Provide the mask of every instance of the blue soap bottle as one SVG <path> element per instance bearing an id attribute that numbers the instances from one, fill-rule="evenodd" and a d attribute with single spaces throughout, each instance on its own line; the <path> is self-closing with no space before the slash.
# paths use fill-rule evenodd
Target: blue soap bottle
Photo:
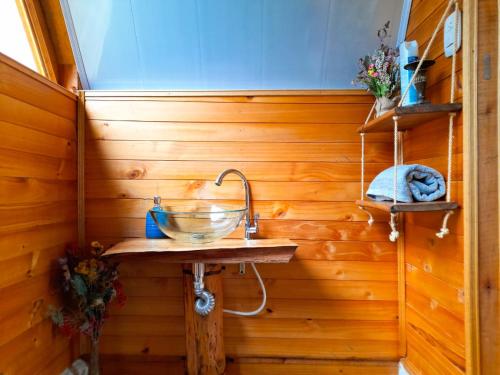
<path id="1" fill-rule="evenodd" d="M 151 214 L 148 210 L 146 217 L 145 230 L 146 238 L 150 239 L 154 239 L 167 238 L 167 236 L 159 229 L 151 215 Z M 162 211 L 161 204 L 161 198 L 158 196 L 154 196 L 154 205 L 152 210 L 157 210 Z"/>

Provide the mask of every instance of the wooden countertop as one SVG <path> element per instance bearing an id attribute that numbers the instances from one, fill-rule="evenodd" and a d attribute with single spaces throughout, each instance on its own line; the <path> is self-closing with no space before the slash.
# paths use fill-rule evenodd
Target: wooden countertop
<path id="1" fill-rule="evenodd" d="M 214 242 L 201 244 L 184 243 L 170 239 L 130 239 L 116 244 L 105 252 L 103 256 L 138 257 L 145 257 L 152 258 L 169 263 L 238 263 L 243 262 L 266 263 L 288 263 L 292 257 L 298 245 L 287 239 L 254 239 L 250 240 L 240 239 L 222 239 Z"/>

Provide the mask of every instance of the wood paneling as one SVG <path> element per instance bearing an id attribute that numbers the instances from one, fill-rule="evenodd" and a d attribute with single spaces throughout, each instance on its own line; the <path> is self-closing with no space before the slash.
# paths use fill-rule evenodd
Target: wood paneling
<path id="1" fill-rule="evenodd" d="M 276 360 L 272 361 L 259 359 L 255 360 L 249 359 L 229 363 L 227 367 L 228 375 L 304 375 L 308 374 L 323 375 L 332 375 L 336 374 L 349 375 L 388 375 L 397 374 L 397 364 L 388 362 L 358 361 L 312 361 L 302 360 L 290 361 Z"/>
<path id="2" fill-rule="evenodd" d="M 486 1 L 471 1 L 469 5 L 471 12 L 477 19 L 470 17 L 466 22 L 468 27 L 477 29 L 477 36 L 473 34 L 471 38 L 476 36 L 474 52 L 467 55 L 470 65 L 470 81 L 471 94 L 468 98 L 471 104 L 477 102 L 477 107 L 473 107 L 470 112 L 471 122 L 467 132 L 469 143 L 467 148 L 471 154 L 468 160 L 467 176 L 471 183 L 467 192 L 475 204 L 471 206 L 467 216 L 467 222 L 470 232 L 467 239 L 466 264 L 470 264 L 470 270 L 466 275 L 466 282 L 472 289 L 469 301 L 470 308 L 467 315 L 471 316 L 466 331 L 466 337 L 472 344 L 467 352 L 468 368 L 484 375 L 498 371 L 500 367 L 500 191 L 500 163 L 499 154 L 500 150 L 499 91 L 500 87 L 499 54 L 499 37 L 500 23 L 498 2 L 493 0 Z M 477 296 L 473 295 L 477 289 Z"/>
<path id="3" fill-rule="evenodd" d="M 76 108 L 75 96 L 5 57 L 0 55 L 0 130 L 2 141 L 0 145 L 0 280 L 0 373 L 7 375 L 52 374 L 59 373 L 70 364 L 75 354 L 71 352 L 69 341 L 53 331 L 52 323 L 47 319 L 47 309 L 50 304 L 57 305 L 58 301 L 50 286 L 51 271 L 57 258 L 62 255 L 67 244 L 76 241 L 76 163 L 75 144 L 76 126 L 75 122 Z"/>
<path id="4" fill-rule="evenodd" d="M 464 263 L 463 214 L 460 208 L 450 221 L 450 235 L 441 240 L 436 237 L 435 233 L 441 223 L 441 215 L 430 213 L 414 213 L 406 216 L 405 249 L 406 275 L 406 325 L 407 357 L 404 364 L 412 374 L 461 374 L 465 373 L 464 274 Z M 435 168 L 446 176 L 447 169 L 448 119 L 444 118 L 430 122 L 405 133 L 405 163 L 421 163 Z M 424 1 L 413 2 L 408 29 L 407 40 L 416 39 L 423 51 L 448 1 L 439 0 L 434 2 Z M 441 31 L 430 50 L 430 58 L 436 59 L 436 64 L 429 70 L 427 94 L 433 103 L 448 102 L 450 93 L 451 59 L 445 58 L 442 51 L 443 40 Z M 463 207 L 462 181 L 463 177 L 463 116 L 459 114 L 456 118 L 454 133 L 452 192 Z M 462 67 L 460 50 L 457 61 L 457 79 L 456 96 L 461 99 L 461 71 Z M 429 148 L 429 139 L 434 140 Z"/>
<path id="5" fill-rule="evenodd" d="M 360 145 L 356 129 L 370 109 L 371 98 L 360 94 L 274 96 L 263 94 L 247 97 L 234 95 L 176 96 L 171 93 L 137 94 L 90 93 L 86 98 L 87 117 L 86 192 L 87 241 L 98 240 L 108 245 L 125 238 L 144 237 L 144 216 L 154 194 L 161 195 L 165 204 L 207 200 L 228 201 L 241 204 L 243 193 L 241 182 L 229 177 L 219 188 L 213 184 L 215 177 L 226 168 L 239 168 L 250 180 L 254 211 L 261 214 L 259 238 L 291 238 L 300 245 L 292 262 L 284 265 L 259 265 L 269 297 L 266 310 L 256 318 L 224 317 L 225 352 L 234 360 L 241 358 L 287 358 L 397 360 L 398 346 L 396 249 L 388 240 L 384 214 L 378 214 L 372 228 L 366 224 L 366 217 L 352 202 L 360 196 Z M 133 359 L 134 369 L 146 369 L 154 358 L 160 358 L 152 368 L 168 369 L 167 356 L 184 355 L 182 276 L 180 267 L 144 260 L 121 264 L 121 272 L 129 300 L 125 309 L 115 310 L 105 333 L 103 352 L 113 356 L 122 355 Z M 236 265 L 227 265 L 223 277 L 224 304 L 226 308 L 248 310 L 260 305 L 260 293 L 253 273 L 240 276 Z M 261 363 L 235 364 L 228 361 L 228 373 L 315 373 L 314 361 L 292 365 Z M 391 162 L 391 135 L 376 135 L 367 144 L 368 155 L 367 176 L 371 179 Z M 322 372 L 354 374 L 372 370 L 372 364 L 333 362 L 322 367 Z M 369 373 L 391 374 L 395 367 L 389 361 Z M 110 359 L 110 368 L 119 368 L 117 362 Z M 242 237 L 240 227 L 231 237 Z"/>

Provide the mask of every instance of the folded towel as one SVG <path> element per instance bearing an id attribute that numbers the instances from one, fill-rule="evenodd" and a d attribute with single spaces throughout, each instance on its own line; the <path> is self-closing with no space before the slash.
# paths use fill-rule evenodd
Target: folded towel
<path id="1" fill-rule="evenodd" d="M 420 201 L 427 202 L 436 200 L 444 196 L 446 191 L 446 186 L 443 176 L 437 171 L 432 168 L 418 164 L 413 164 L 409 165 L 401 165 L 397 166 L 397 201 L 408 203 L 415 201 Z M 367 192 L 367 196 L 373 200 L 378 201 L 393 201 L 393 174 L 394 167 L 390 167 L 377 175 L 370 185 Z"/>

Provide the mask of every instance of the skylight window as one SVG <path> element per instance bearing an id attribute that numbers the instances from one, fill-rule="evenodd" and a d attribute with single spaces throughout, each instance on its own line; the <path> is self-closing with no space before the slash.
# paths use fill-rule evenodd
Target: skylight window
<path id="1" fill-rule="evenodd" d="M 401 15 L 403 0 L 159 0 L 63 0 L 62 2 L 82 83 L 86 89 L 232 90 L 335 89 L 352 88 L 351 82 L 357 71 L 357 59 L 376 48 L 378 41 L 376 32 L 387 20 L 391 21 L 392 43 L 396 43 Z"/>
<path id="2" fill-rule="evenodd" d="M 15 0 L 0 0 L 0 52 L 8 56 L 35 71 L 40 72 L 39 68 L 36 62 L 35 56 L 29 41 L 27 31 L 24 26 L 23 21 Z"/>

